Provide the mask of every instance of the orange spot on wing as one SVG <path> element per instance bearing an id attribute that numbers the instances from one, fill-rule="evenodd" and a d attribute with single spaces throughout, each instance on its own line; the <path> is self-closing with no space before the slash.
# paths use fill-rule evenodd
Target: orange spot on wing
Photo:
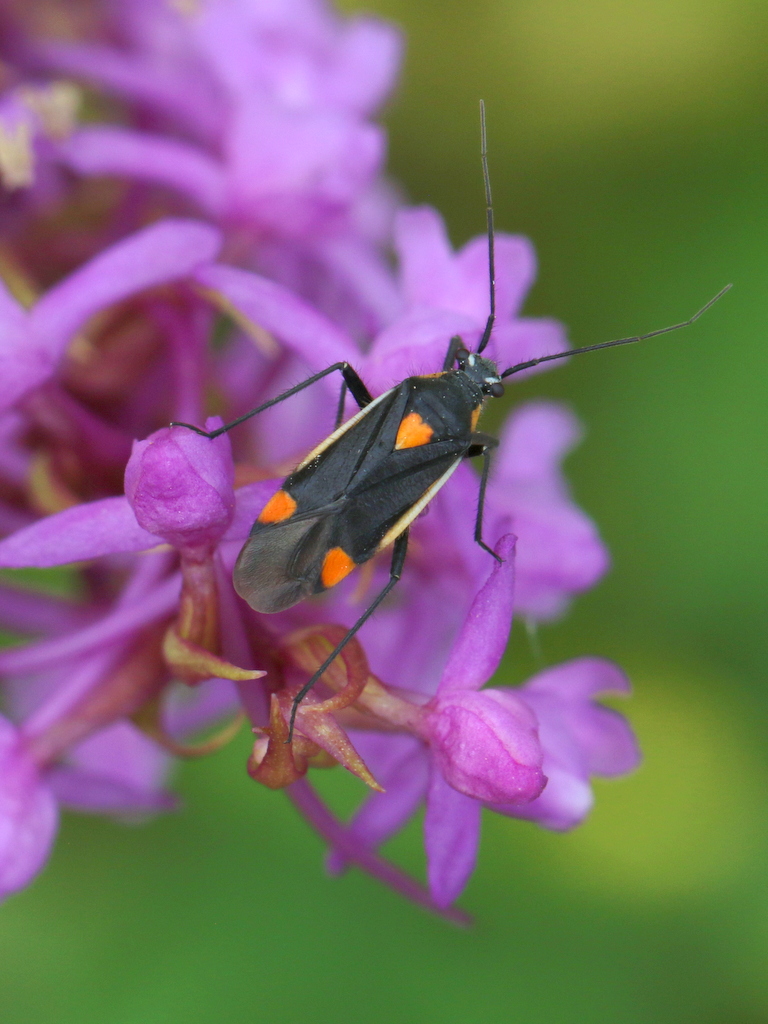
<path id="1" fill-rule="evenodd" d="M 401 420 L 396 439 L 395 450 L 401 450 L 407 448 L 416 447 L 428 443 L 434 433 L 433 428 L 423 421 L 422 417 L 417 412 L 411 412 Z"/>
<path id="2" fill-rule="evenodd" d="M 473 410 L 471 417 L 471 428 L 473 432 L 476 428 L 482 409 L 482 403 Z"/>
<path id="3" fill-rule="evenodd" d="M 333 587 L 348 575 L 355 567 L 355 562 L 342 548 L 336 547 L 329 550 L 324 559 L 321 574 L 321 581 L 326 588 Z"/>
<path id="4" fill-rule="evenodd" d="M 296 509 L 297 505 L 296 501 L 285 490 L 279 490 L 270 499 L 264 507 L 258 517 L 258 521 L 262 523 L 276 523 L 281 522 L 289 518 Z"/>

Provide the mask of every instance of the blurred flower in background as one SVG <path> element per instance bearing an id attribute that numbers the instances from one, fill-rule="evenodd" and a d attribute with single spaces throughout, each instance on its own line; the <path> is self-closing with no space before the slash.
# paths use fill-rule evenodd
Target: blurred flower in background
<path id="1" fill-rule="evenodd" d="M 593 524 L 571 499 L 559 465 L 580 434 L 574 415 L 551 401 L 522 405 L 505 426 L 488 492 L 486 536 L 502 560 L 498 564 L 471 541 L 479 481 L 462 466 L 412 528 L 412 551 L 401 587 L 341 655 L 299 709 L 292 743 L 286 743 L 291 702 L 387 576 L 379 560 L 317 599 L 269 617 L 249 609 L 233 591 L 231 569 L 250 527 L 285 475 L 332 425 L 339 385 L 328 379 L 214 442 L 168 421 L 221 425 L 331 362 L 350 361 L 377 395 L 408 374 L 437 372 L 452 334 L 476 345 L 489 309 L 486 239 L 476 238 L 454 254 L 437 211 L 405 207 L 384 174 L 385 136 L 373 119 L 396 79 L 402 40 L 392 26 L 368 17 L 342 18 L 319 0 L 139 0 L 77 8 L 57 38 L 9 4 L 2 44 L 6 90 L 0 103 L 0 220 L 6 228 L 0 254 L 0 528 L 0 568 L 66 567 L 67 594 L 56 598 L 6 581 L 0 590 L 0 625 L 27 641 L 0 652 L 0 895 L 25 886 L 45 862 L 55 835 L 58 806 L 131 818 L 173 807 L 168 782 L 173 757 L 205 756 L 230 741 L 245 717 L 256 736 L 247 771 L 255 781 L 286 792 L 327 843 L 332 871 L 354 863 L 418 902 L 448 914 L 474 868 L 482 806 L 559 831 L 579 823 L 592 805 L 591 777 L 623 774 L 638 764 L 638 749 L 626 721 L 594 698 L 629 690 L 625 676 L 610 662 L 585 657 L 542 671 L 520 688 L 488 687 L 509 637 L 514 607 L 531 622 L 553 619 L 604 574 L 608 556 Z M 537 268 L 526 238 L 497 234 L 498 319 L 488 354 L 504 366 L 567 348 L 558 322 L 519 315 Z M 423 806 L 428 885 L 424 888 L 382 856 L 379 848 Z M 310 771 L 342 765 L 373 791 L 348 822 L 331 812 L 308 779 Z"/>

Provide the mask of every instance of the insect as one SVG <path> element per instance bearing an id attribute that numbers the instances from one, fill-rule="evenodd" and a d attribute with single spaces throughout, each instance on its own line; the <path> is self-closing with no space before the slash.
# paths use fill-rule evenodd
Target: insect
<path id="1" fill-rule="evenodd" d="M 337 362 L 212 433 L 189 424 L 175 423 L 212 439 L 335 372 L 343 379 L 335 430 L 305 457 L 261 510 L 234 568 L 234 588 L 255 611 L 274 614 L 331 588 L 378 553 L 392 546 L 389 580 L 294 699 L 290 719 L 291 737 L 299 704 L 346 645 L 382 603 L 401 577 L 407 550 L 410 526 L 465 458 L 483 457 L 474 540 L 495 559 L 500 557 L 483 541 L 483 511 L 492 450 L 498 445 L 497 439 L 476 429 L 486 400 L 504 395 L 503 379 L 545 362 L 652 338 L 692 324 L 730 288 L 729 284 L 687 321 L 641 335 L 600 343 L 528 360 L 500 371 L 495 363 L 483 355 L 491 337 L 496 316 L 493 206 L 488 169 L 485 111 L 481 100 L 481 157 L 485 190 L 489 273 L 489 314 L 476 351 L 469 351 L 458 335 L 450 339 L 441 371 L 408 378 L 375 398 L 349 362 Z M 347 389 L 360 410 L 342 424 Z"/>

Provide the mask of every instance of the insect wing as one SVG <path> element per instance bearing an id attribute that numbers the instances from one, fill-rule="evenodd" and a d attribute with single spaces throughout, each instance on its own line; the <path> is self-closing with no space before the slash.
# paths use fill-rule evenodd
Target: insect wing
<path id="1" fill-rule="evenodd" d="M 291 607 L 316 591 L 324 557 L 330 546 L 329 541 L 333 529 L 335 508 L 293 517 L 282 523 L 264 525 L 257 522 L 251 535 L 241 551 L 234 568 L 233 581 L 237 592 L 254 610 L 265 613 L 275 613 Z"/>
<path id="2" fill-rule="evenodd" d="M 376 468 L 349 490 L 334 520 L 334 528 L 331 538 L 332 544 L 348 552 L 357 565 L 365 561 L 382 548 L 382 541 L 387 535 L 387 544 L 391 543 L 418 513 L 420 504 L 437 482 L 447 478 L 460 459 L 464 446 L 461 442 L 450 440 L 415 449 L 391 452 Z M 402 524 L 401 529 L 392 532 L 396 524 Z M 416 508 L 410 519 L 408 514 Z"/>
<path id="3" fill-rule="evenodd" d="M 376 466 L 391 451 L 407 396 L 401 385 L 378 398 L 332 435 L 316 449 L 285 482 L 285 488 L 297 502 L 298 509 L 303 512 L 322 507 L 346 495 L 352 486 L 364 476 L 370 466 Z"/>

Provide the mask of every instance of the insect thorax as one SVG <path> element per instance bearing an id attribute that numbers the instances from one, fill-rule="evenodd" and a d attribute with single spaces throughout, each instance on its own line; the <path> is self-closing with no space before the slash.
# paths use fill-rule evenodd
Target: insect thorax
<path id="1" fill-rule="evenodd" d="M 492 393 L 490 388 L 501 383 L 501 378 L 496 363 L 489 359 L 474 353 L 469 353 L 466 358 L 459 358 L 459 371 L 463 374 L 475 385 L 479 388 L 483 397 Z"/>

